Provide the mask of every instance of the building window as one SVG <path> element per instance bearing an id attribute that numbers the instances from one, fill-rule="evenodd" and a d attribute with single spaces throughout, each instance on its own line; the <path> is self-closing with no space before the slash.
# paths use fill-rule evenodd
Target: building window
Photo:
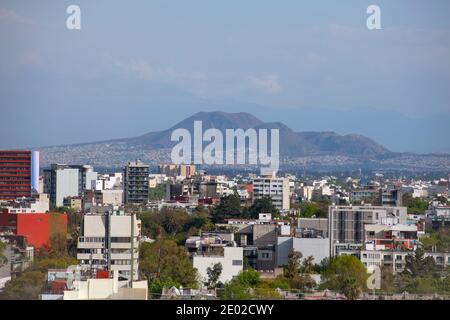
<path id="1" fill-rule="evenodd" d="M 266 252 L 262 252 L 261 254 L 261 258 L 264 259 L 269 259 L 270 258 L 270 254 Z"/>
<path id="2" fill-rule="evenodd" d="M 232 260 L 232 265 L 237 266 L 241 266 L 243 264 L 242 261 L 243 260 Z"/>

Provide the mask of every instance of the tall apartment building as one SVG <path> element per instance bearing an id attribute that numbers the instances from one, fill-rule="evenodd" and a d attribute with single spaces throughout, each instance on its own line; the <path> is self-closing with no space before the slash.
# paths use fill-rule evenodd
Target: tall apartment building
<path id="1" fill-rule="evenodd" d="M 143 204 L 147 203 L 149 198 L 148 194 L 149 190 L 149 172 L 150 174 L 149 166 L 144 164 L 138 160 L 134 162 L 129 162 L 124 169 L 123 179 L 124 193 L 124 204 Z"/>
<path id="2" fill-rule="evenodd" d="M 96 182 L 97 176 L 92 167 L 87 165 L 76 165 L 52 164 L 50 169 L 44 169 L 44 193 L 49 193 L 50 203 L 55 206 L 63 206 L 64 202 L 64 198 L 82 196 L 84 190 L 88 190 L 93 188 L 92 184 Z"/>
<path id="3" fill-rule="evenodd" d="M 276 177 L 275 175 L 266 175 L 266 176 L 255 178 L 253 180 L 253 187 L 254 199 L 261 199 L 264 197 L 270 197 L 272 200 L 272 202 L 277 209 L 281 211 L 286 211 L 290 209 L 290 194 L 289 179 L 287 178 Z"/>
<path id="4" fill-rule="evenodd" d="M 0 150 L 0 200 L 13 200 L 20 197 L 30 197 L 33 189 L 38 190 L 39 172 L 39 153 L 35 151 Z"/>
<path id="5" fill-rule="evenodd" d="M 364 226 L 367 224 L 378 224 L 393 225 L 406 223 L 407 217 L 407 207 L 368 206 L 336 206 L 334 205 L 329 207 L 329 225 L 330 247 L 330 256 L 339 255 L 340 250 L 357 250 L 361 249 L 364 243 Z"/>
<path id="6" fill-rule="evenodd" d="M 137 219 L 135 215 L 126 214 L 122 212 L 114 210 L 110 206 L 91 214 L 86 214 L 84 217 L 81 230 L 81 235 L 78 240 L 77 254 L 77 258 L 80 264 L 84 266 L 88 266 L 94 270 L 118 271 L 121 278 L 128 280 L 133 273 L 133 280 L 138 280 L 139 254 L 139 241 L 141 233 L 141 221 Z"/>

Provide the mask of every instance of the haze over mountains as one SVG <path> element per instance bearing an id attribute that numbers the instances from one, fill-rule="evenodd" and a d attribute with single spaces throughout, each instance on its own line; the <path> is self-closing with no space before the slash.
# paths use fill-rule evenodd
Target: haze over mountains
<path id="1" fill-rule="evenodd" d="M 280 135 L 280 155 L 293 157 L 298 156 L 325 155 L 368 156 L 374 157 L 390 155 L 390 151 L 368 138 L 361 135 L 354 134 L 342 135 L 332 132 L 295 132 L 281 122 L 277 122 L 265 123 L 251 114 L 245 113 L 229 113 L 217 111 L 215 112 L 200 112 L 178 123 L 169 129 L 157 132 L 152 132 L 135 138 L 115 140 L 115 142 L 125 142 L 131 145 L 139 145 L 154 149 L 169 148 L 173 147 L 176 143 L 170 141 L 171 133 L 178 128 L 184 128 L 189 130 L 193 135 L 193 125 L 194 121 L 202 121 L 203 130 L 214 128 L 221 130 L 224 135 L 226 129 L 237 129 L 241 128 L 245 130 L 250 128 L 259 129 L 279 129 Z"/>
<path id="2" fill-rule="evenodd" d="M 170 162 L 170 150 L 177 142 L 171 142 L 171 134 L 175 129 L 180 128 L 188 129 L 193 136 L 194 121 L 202 121 L 203 133 L 206 129 L 215 128 L 220 130 L 225 134 L 226 129 L 246 129 L 250 128 L 261 129 L 279 129 L 280 137 L 280 155 L 282 159 L 282 166 L 298 167 L 307 166 L 319 168 L 340 167 L 374 167 L 389 164 L 407 167 L 411 165 L 416 168 L 426 166 L 438 169 L 449 165 L 449 156 L 443 155 L 439 156 L 433 155 L 422 156 L 418 155 L 397 153 L 391 151 L 367 137 L 357 134 L 340 135 L 334 132 L 296 132 L 280 122 L 266 123 L 248 113 L 229 113 L 217 111 L 213 112 L 199 112 L 185 119 L 166 130 L 150 132 L 140 136 L 135 137 L 70 145 L 64 145 L 41 148 L 43 167 L 52 163 L 87 163 L 101 167 L 121 167 L 125 162 L 139 158 L 148 163 L 154 165 L 164 162 Z M 431 157 L 422 164 L 424 157 Z"/>

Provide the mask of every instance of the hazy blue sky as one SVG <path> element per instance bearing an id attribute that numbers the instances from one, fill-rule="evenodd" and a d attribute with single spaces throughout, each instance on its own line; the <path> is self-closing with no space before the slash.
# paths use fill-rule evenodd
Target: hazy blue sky
<path id="1" fill-rule="evenodd" d="M 282 121 L 295 130 L 333 131 L 365 134 L 394 151 L 450 152 L 450 1 L 377 0 L 319 1 L 208 0 L 84 1 L 10 1 L 0 0 L 0 148 L 9 148 L 83 142 L 131 136 L 166 128 L 199 110 L 248 111 L 265 121 Z M 366 9 L 371 3 L 381 6 L 382 31 L 366 29 Z M 81 31 L 71 31 L 66 28 L 66 7 L 74 3 L 81 7 Z"/>

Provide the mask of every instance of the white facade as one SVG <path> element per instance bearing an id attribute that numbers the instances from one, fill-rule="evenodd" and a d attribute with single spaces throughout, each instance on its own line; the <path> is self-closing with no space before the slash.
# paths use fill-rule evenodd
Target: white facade
<path id="1" fill-rule="evenodd" d="M 287 264 L 289 251 L 293 249 L 294 251 L 302 253 L 303 258 L 306 258 L 310 256 L 314 257 L 314 263 L 318 264 L 324 259 L 329 257 L 329 238 L 308 238 L 286 237 L 277 237 L 277 266 L 280 267 Z"/>
<path id="2" fill-rule="evenodd" d="M 118 273 L 114 271 L 114 275 L 112 279 L 90 279 L 82 281 L 74 281 L 73 285 L 75 286 L 74 290 L 64 290 L 63 300 L 148 300 L 148 285 L 147 281 L 135 281 L 132 283 L 132 287 L 126 287 L 127 282 L 120 283 L 118 279 Z"/>
<path id="3" fill-rule="evenodd" d="M 313 191 L 314 191 L 314 187 L 310 186 L 301 186 L 299 190 L 299 194 L 304 200 L 309 201 L 312 199 Z"/>
<path id="4" fill-rule="evenodd" d="M 266 176 L 261 178 L 255 178 L 253 181 L 253 190 L 255 199 L 261 199 L 264 197 L 270 197 L 274 206 L 281 211 L 286 211 L 290 209 L 290 195 L 289 178 L 284 178 L 270 177 Z"/>
<path id="5" fill-rule="evenodd" d="M 134 238 L 131 237 L 132 231 L 132 216 L 124 214 L 109 216 L 109 228 L 107 227 L 108 223 L 107 215 L 99 214 L 89 214 L 84 216 L 82 232 L 78 242 L 77 258 L 81 265 L 90 265 L 95 268 L 103 269 L 107 269 L 108 263 L 108 256 L 110 256 L 109 266 L 111 271 L 119 271 L 119 274 L 124 277 L 129 277 L 131 269 L 133 268 L 134 280 L 138 280 L 139 254 L 139 241 L 141 230 L 141 222 L 134 217 Z M 107 249 L 108 239 L 110 239 L 110 253 Z"/>
<path id="6" fill-rule="evenodd" d="M 122 173 L 113 173 L 115 174 L 111 174 L 99 175 L 97 179 L 98 180 L 92 181 L 92 188 L 95 188 L 95 190 L 104 190 L 119 189 L 121 188 L 122 180 Z"/>
<path id="7" fill-rule="evenodd" d="M 243 270 L 243 247 L 224 247 L 224 256 L 207 256 L 197 255 L 193 257 L 193 267 L 197 269 L 199 276 L 199 282 L 202 283 L 207 282 L 208 278 L 207 272 L 207 268 L 210 267 L 212 268 L 216 263 L 222 263 L 222 272 L 219 279 L 219 282 L 225 283 L 231 280 L 236 276 Z"/>
<path id="8" fill-rule="evenodd" d="M 55 205 L 59 207 L 59 206 L 63 206 L 63 201 L 65 197 L 79 196 L 79 169 L 64 168 L 66 169 L 60 169 L 56 171 L 56 196 Z"/>
<path id="9" fill-rule="evenodd" d="M 123 203 L 123 190 L 119 189 L 115 190 L 111 190 L 105 189 L 107 190 L 103 190 L 99 191 L 101 195 L 100 200 L 96 203 L 100 203 L 108 205 L 119 206 Z"/>

